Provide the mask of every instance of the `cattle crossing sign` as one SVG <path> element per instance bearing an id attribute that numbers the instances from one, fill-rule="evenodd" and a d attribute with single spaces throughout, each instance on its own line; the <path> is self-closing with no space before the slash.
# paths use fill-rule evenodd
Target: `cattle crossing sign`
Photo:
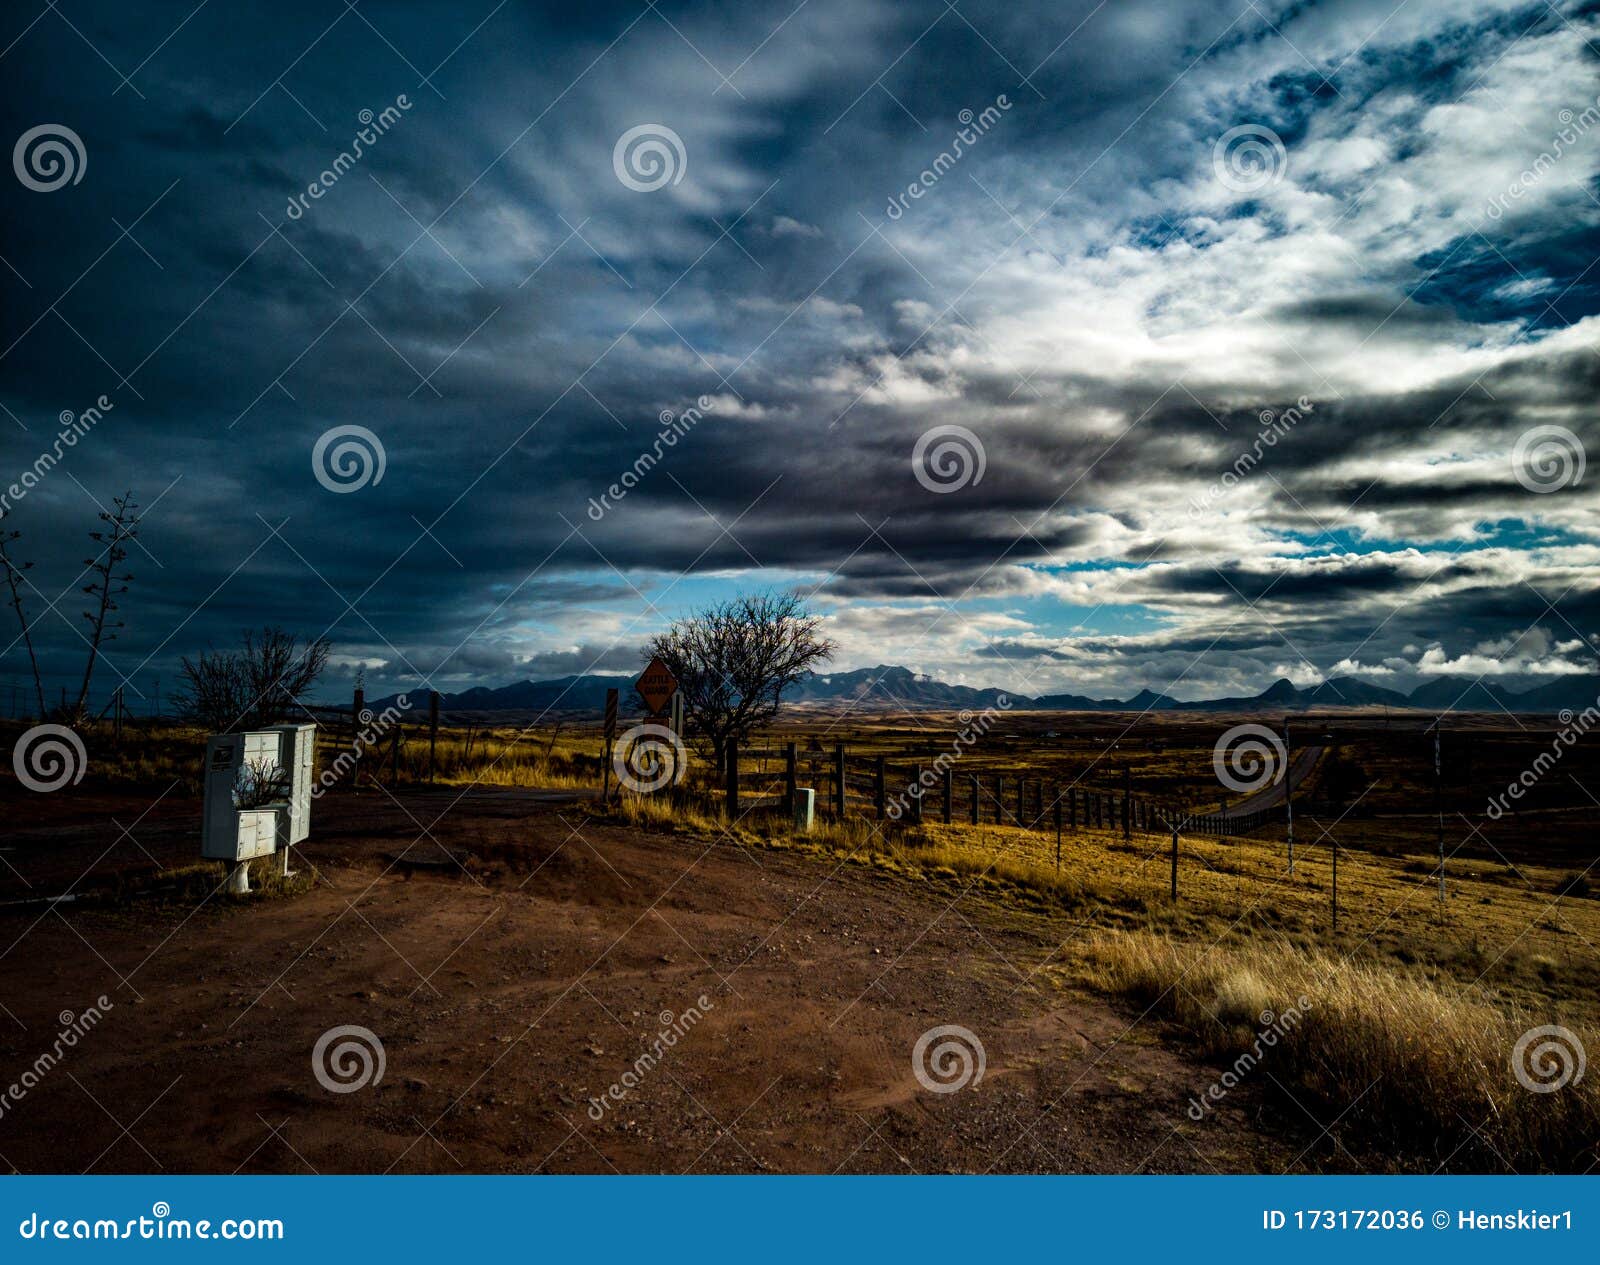
<path id="1" fill-rule="evenodd" d="M 655 657 L 650 663 L 635 683 L 635 687 L 651 712 L 658 716 L 664 713 L 677 690 L 678 680 L 660 657 Z"/>

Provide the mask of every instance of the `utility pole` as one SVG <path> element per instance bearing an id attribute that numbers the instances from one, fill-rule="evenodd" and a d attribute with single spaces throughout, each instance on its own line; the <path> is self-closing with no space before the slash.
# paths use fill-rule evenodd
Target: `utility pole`
<path id="1" fill-rule="evenodd" d="M 1439 862 L 1439 899 L 1442 910 L 1446 898 L 1444 840 L 1443 836 L 1441 736 L 1442 716 L 1436 716 L 1434 731 L 1434 763 L 1435 781 L 1436 831 Z"/>
<path id="2" fill-rule="evenodd" d="M 1284 773 L 1286 824 L 1289 875 L 1293 877 L 1295 864 L 1293 819 L 1292 810 L 1292 751 L 1289 719 L 1286 714 L 1283 724 L 1285 754 L 1284 761 Z"/>

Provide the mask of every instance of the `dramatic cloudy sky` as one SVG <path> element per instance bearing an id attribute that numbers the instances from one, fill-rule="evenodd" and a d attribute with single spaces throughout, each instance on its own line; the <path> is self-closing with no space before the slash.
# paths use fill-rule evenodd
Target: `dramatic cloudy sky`
<path id="1" fill-rule="evenodd" d="M 633 666 L 641 640 L 673 615 L 746 587 L 798 588 L 829 616 L 843 668 L 893 661 L 968 683 L 1119 694 L 1150 684 L 1186 698 L 1353 671 L 1396 686 L 1440 670 L 1533 676 L 1590 667 L 1599 625 L 1600 515 L 1594 495 L 1600 350 L 1600 5 L 1467 0 L 988 2 L 809 0 L 746 3 L 138 4 L 11 5 L 1 30 L 5 144 L 44 124 L 82 141 L 75 182 L 14 159 L 3 192 L 0 481 L 14 481 L 53 445 L 60 415 L 109 401 L 104 418 L 10 506 L 34 637 L 53 682 L 81 670 L 81 573 L 97 505 L 130 488 L 148 510 L 104 684 L 169 689 L 178 656 L 266 621 L 335 639 L 340 693 L 358 663 L 374 687 L 481 683 Z M 382 445 L 382 475 L 351 491 L 314 458 L 320 437 L 362 426 Z M 621 500 L 598 501 L 677 413 L 707 403 Z M 364 110 L 394 120 L 350 163 Z M 27 663 L 9 625 L 0 669 L 17 682 Z"/>

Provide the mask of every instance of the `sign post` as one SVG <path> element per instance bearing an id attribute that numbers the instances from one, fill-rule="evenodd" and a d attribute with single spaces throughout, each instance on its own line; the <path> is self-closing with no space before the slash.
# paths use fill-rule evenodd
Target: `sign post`
<path id="1" fill-rule="evenodd" d="M 635 688 L 649 710 L 651 723 L 668 726 L 674 734 L 681 733 L 681 713 L 682 703 L 677 691 L 678 681 L 668 666 L 659 656 L 652 659 L 635 683 Z"/>

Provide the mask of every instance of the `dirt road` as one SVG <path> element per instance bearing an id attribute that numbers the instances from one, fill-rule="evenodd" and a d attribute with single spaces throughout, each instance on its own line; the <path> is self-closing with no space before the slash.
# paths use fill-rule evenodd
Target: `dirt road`
<path id="1" fill-rule="evenodd" d="M 514 793 L 477 793 L 445 812 L 453 791 L 323 800 L 305 861 L 321 878 L 309 892 L 246 904 L 133 902 L 0 910 L 0 1082 L 16 1083 L 103 994 L 110 1008 L 0 1111 L 0 1163 L 24 1171 L 808 1171 L 1277 1171 L 1293 1163 L 1309 1137 L 1262 1133 L 1257 1120 L 1281 1118 L 1244 1086 L 1200 1124 L 1183 1111 L 1222 1071 L 1171 1051 L 1135 1012 L 1064 992 L 1039 968 L 1071 928 L 868 868 L 585 822 L 575 807 Z M 8 862 L 39 891 L 86 858 L 191 849 L 193 804 L 143 818 L 127 804 L 116 827 L 79 824 L 8 839 Z M 968 1030 L 983 1049 L 983 1077 L 937 1093 L 918 1078 L 913 1050 L 922 1034 L 952 1024 Z M 368 1029 L 382 1049 L 382 1077 L 345 1093 L 363 1070 L 354 1058 L 312 1060 L 320 1037 L 346 1025 Z"/>
<path id="2" fill-rule="evenodd" d="M 1218 812 L 1205 815 L 1198 821 L 1225 826 L 1238 822 L 1269 809 L 1283 805 L 1288 794 L 1299 787 L 1313 771 L 1323 750 L 1319 745 L 1299 750 L 1290 762 L 1285 776 L 1249 794 Z"/>

